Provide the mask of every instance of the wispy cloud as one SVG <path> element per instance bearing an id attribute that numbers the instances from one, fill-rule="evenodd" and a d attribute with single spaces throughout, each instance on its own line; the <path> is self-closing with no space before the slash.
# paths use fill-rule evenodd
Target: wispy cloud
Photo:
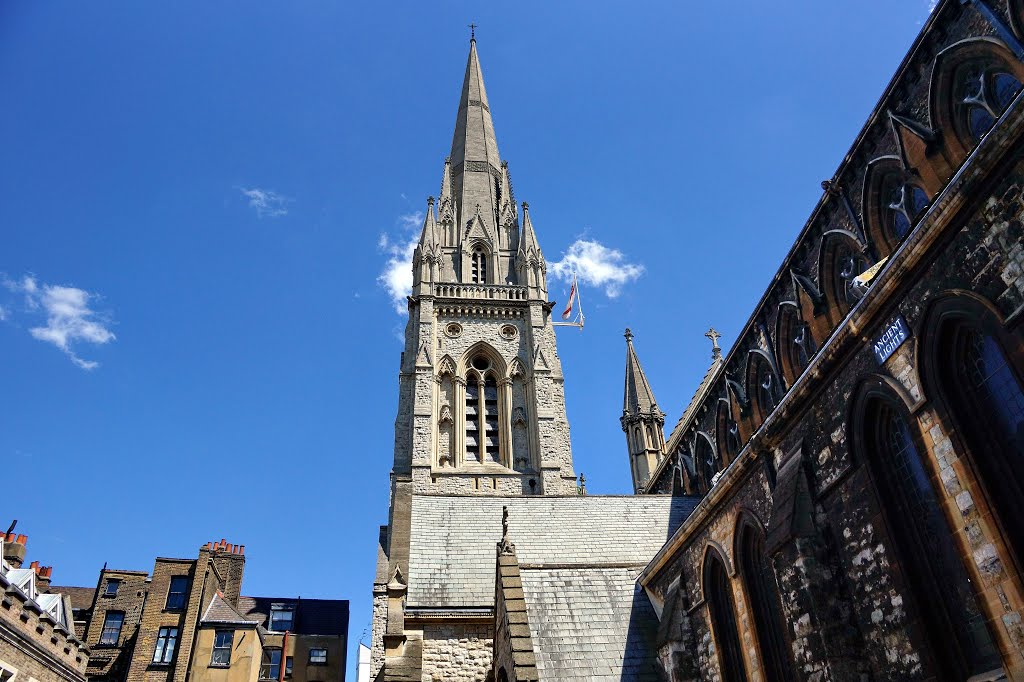
<path id="1" fill-rule="evenodd" d="M 399 216 L 394 230 L 397 234 L 382 233 L 379 237 L 377 246 L 380 252 L 386 255 L 386 262 L 377 279 L 378 284 L 386 291 L 396 312 L 400 314 L 407 314 L 407 297 L 411 294 L 413 281 L 412 264 L 412 256 L 418 241 L 418 233 L 424 218 L 423 212 L 416 212 Z"/>
<path id="2" fill-rule="evenodd" d="M 96 294 L 74 287 L 41 283 L 32 276 L 25 276 L 19 282 L 3 277 L 3 284 L 9 291 L 24 295 L 25 315 L 38 317 L 45 316 L 45 324 L 30 327 L 29 332 L 34 338 L 53 345 L 66 354 L 76 366 L 86 370 L 92 370 L 99 366 L 98 362 L 81 358 L 74 350 L 80 344 L 104 345 L 116 339 L 115 335 L 109 330 L 110 320 L 90 307 L 90 301 L 97 298 Z M 11 317 L 9 310 L 5 308 L 2 319 L 6 320 Z"/>
<path id="3" fill-rule="evenodd" d="M 274 191 L 256 187 L 252 188 L 238 187 L 239 191 L 248 201 L 248 206 L 255 209 L 259 218 L 270 217 L 279 217 L 288 214 L 288 206 L 293 200 Z"/>
<path id="4" fill-rule="evenodd" d="M 611 299 L 618 296 L 623 286 L 637 279 L 645 271 L 642 265 L 630 262 L 621 251 L 606 246 L 595 240 L 578 239 L 568 247 L 561 260 L 549 264 L 549 270 L 555 278 L 565 281 L 570 281 L 575 271 L 580 282 L 604 289 L 606 295 Z"/>
<path id="5" fill-rule="evenodd" d="M 938 3 L 938 0 L 928 0 L 928 13 L 930 14 L 936 7 Z"/>

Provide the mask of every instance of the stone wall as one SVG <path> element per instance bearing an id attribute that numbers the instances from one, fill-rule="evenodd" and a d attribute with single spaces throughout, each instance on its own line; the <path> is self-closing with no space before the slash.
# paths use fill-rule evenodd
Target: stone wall
<path id="1" fill-rule="evenodd" d="M 882 280 L 888 306 L 844 348 L 823 348 L 836 361 L 785 409 L 768 421 L 752 441 L 760 449 L 775 446 L 756 466 L 757 453 L 748 447 L 714 492 L 705 514 L 686 529 L 686 541 L 660 571 L 655 590 L 663 595 L 677 576 L 689 587 L 688 603 L 701 604 L 701 571 L 708 546 L 722 552 L 735 570 L 735 526 L 740 513 L 751 513 L 768 529 L 779 514 L 801 515 L 798 509 L 784 510 L 776 489 L 779 465 L 797 456 L 806 463 L 808 508 L 802 520 L 789 520 L 790 536 L 775 552 L 773 563 L 786 619 L 789 654 L 802 679 L 839 679 L 867 675 L 874 679 L 927 680 L 938 666 L 915 591 L 914 580 L 901 561 L 873 467 L 853 431 L 854 406 L 864 382 L 879 382 L 907 405 L 914 431 L 920 434 L 921 455 L 982 610 L 1010 675 L 1019 673 L 1024 656 L 1021 621 L 1024 604 L 1020 582 L 1007 567 L 1014 564 L 974 468 L 965 457 L 963 435 L 953 437 L 947 412 L 926 376 L 926 343 L 934 303 L 954 292 L 968 292 L 1005 319 L 1019 319 L 1022 311 L 1022 226 L 1024 222 L 1024 165 L 1018 146 L 1007 152 L 1014 164 L 995 167 L 997 180 L 984 187 L 980 170 L 973 186 L 977 192 L 959 218 L 949 218 L 948 238 L 934 237 L 932 252 L 919 251 L 921 266 L 904 268 L 895 284 Z M 718 676 L 718 655 L 704 605 L 691 612 L 698 663 L 708 680 Z M 746 594 L 738 571 L 732 581 L 741 641 L 745 643 L 749 676 L 756 679 L 760 656 L 756 634 L 746 613 Z M 870 342 L 897 312 L 905 318 L 913 334 L 884 364 L 878 365 Z"/>
<path id="2" fill-rule="evenodd" d="M 425 625 L 423 631 L 423 653 L 422 682 L 484 682 L 487 678 L 491 668 L 493 641 L 493 630 L 489 624 L 468 624 L 447 623 L 436 625 Z"/>

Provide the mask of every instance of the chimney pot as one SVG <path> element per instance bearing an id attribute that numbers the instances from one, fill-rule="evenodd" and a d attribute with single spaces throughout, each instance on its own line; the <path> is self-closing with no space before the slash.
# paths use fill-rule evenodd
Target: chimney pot
<path id="1" fill-rule="evenodd" d="M 230 544 L 230 543 L 226 545 L 226 549 L 228 552 L 229 553 L 234 553 L 233 546 L 233 544 Z"/>
<path id="2" fill-rule="evenodd" d="M 27 545 L 27 535 L 22 534 L 17 536 L 16 543 L 24 545 Z"/>
<path id="3" fill-rule="evenodd" d="M 241 555 L 244 555 L 245 547 L 245 545 L 239 545 L 239 552 L 237 552 Z"/>
<path id="4" fill-rule="evenodd" d="M 34 561 L 30 563 L 30 567 L 34 572 L 38 574 L 39 572 L 40 566 L 39 561 Z"/>

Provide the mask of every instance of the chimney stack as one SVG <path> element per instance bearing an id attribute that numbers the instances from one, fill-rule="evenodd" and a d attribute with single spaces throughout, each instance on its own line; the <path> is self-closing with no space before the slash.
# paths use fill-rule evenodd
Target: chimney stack
<path id="1" fill-rule="evenodd" d="M 27 535 L 16 535 L 13 533 L 8 533 L 4 540 L 3 550 L 4 560 L 13 568 L 21 568 L 26 555 Z"/>
<path id="2" fill-rule="evenodd" d="M 37 590 L 44 593 L 49 591 L 49 587 L 51 582 L 52 571 L 52 567 L 46 566 L 39 566 L 37 562 L 32 562 L 36 565 L 35 569 L 36 573 L 36 582 Z"/>

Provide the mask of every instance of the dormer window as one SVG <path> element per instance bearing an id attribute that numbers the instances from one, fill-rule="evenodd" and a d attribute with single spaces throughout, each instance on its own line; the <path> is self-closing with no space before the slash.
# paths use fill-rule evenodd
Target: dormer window
<path id="1" fill-rule="evenodd" d="M 271 608 L 269 630 L 277 632 L 293 631 L 294 619 L 294 604 L 274 604 Z"/>
<path id="2" fill-rule="evenodd" d="M 478 245 L 474 249 L 471 256 L 471 274 L 472 282 L 480 284 L 487 283 L 487 254 L 483 247 Z"/>

